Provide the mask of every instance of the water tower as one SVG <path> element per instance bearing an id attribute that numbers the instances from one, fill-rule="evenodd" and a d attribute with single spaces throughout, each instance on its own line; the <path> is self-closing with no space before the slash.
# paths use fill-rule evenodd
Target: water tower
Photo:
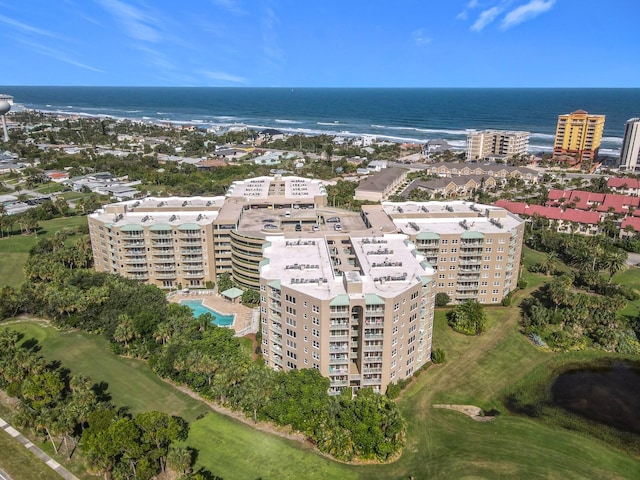
<path id="1" fill-rule="evenodd" d="M 6 100 L 3 97 L 0 101 L 0 115 L 2 116 L 3 136 L 3 141 L 7 143 L 9 139 L 5 115 L 9 112 L 11 108 L 11 104 Z"/>

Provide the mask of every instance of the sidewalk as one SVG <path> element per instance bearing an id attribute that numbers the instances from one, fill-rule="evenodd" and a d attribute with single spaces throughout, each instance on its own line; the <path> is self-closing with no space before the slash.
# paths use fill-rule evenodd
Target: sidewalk
<path id="1" fill-rule="evenodd" d="M 25 437 L 17 430 L 7 423 L 4 419 L 0 418 L 0 427 L 15 439 L 23 445 L 63 478 L 67 480 L 79 480 L 78 478 L 66 469 L 44 452 Z"/>

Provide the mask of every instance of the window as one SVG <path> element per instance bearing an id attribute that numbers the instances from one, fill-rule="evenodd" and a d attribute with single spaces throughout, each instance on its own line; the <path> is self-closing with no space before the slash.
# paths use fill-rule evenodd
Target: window
<path id="1" fill-rule="evenodd" d="M 398 331 L 398 326 L 394 326 L 392 332 L 394 334 L 396 334 Z"/>
<path id="2" fill-rule="evenodd" d="M 297 348 L 297 343 L 289 339 L 287 339 L 286 342 L 287 346 L 294 348 Z"/>
<path id="3" fill-rule="evenodd" d="M 490 265 L 485 264 L 484 266 L 483 264 L 483 268 L 484 270 L 488 270 L 490 269 Z"/>
<path id="4" fill-rule="evenodd" d="M 308 307 L 308 303 L 309 302 L 305 301 L 304 300 L 303 305 L 305 308 Z"/>
<path id="5" fill-rule="evenodd" d="M 295 316 L 296 314 L 296 309 L 291 307 L 287 305 L 285 308 L 285 310 L 286 312 L 291 314 Z"/>
<path id="6" fill-rule="evenodd" d="M 494 294 L 499 294 L 499 290 L 497 289 L 493 289 L 492 292 Z"/>
<path id="7" fill-rule="evenodd" d="M 293 319 L 289 317 L 286 317 L 286 324 L 290 325 L 294 327 L 298 326 L 297 325 L 297 322 Z"/>
<path id="8" fill-rule="evenodd" d="M 485 247 L 485 251 L 486 253 L 490 253 L 492 252 L 492 248 L 491 247 L 487 247 L 486 249 Z"/>
<path id="9" fill-rule="evenodd" d="M 444 287 L 445 285 L 445 284 L 441 282 L 441 283 L 436 284 L 439 286 L 437 287 Z"/>
<path id="10" fill-rule="evenodd" d="M 500 272 L 496 272 L 495 274 L 494 272 L 494 278 L 499 278 L 501 277 L 501 273 Z"/>
<path id="11" fill-rule="evenodd" d="M 488 282 L 486 281 L 482 281 L 481 284 L 481 286 L 488 286 Z"/>
<path id="12" fill-rule="evenodd" d="M 441 262 L 445 262 L 447 261 L 446 257 L 440 257 L 439 261 Z"/>
<path id="13" fill-rule="evenodd" d="M 484 256 L 484 261 L 490 261 L 491 259 L 491 257 L 489 256 Z"/>
<path id="14" fill-rule="evenodd" d="M 496 303 L 498 302 L 498 298 L 497 297 L 493 297 L 491 301 L 492 303 Z"/>
<path id="15" fill-rule="evenodd" d="M 297 337 L 297 333 L 293 330 L 289 329 L 286 329 L 286 334 L 291 337 L 295 338 Z"/>
<path id="16" fill-rule="evenodd" d="M 315 340 L 314 339 L 312 345 L 314 349 L 319 349 L 319 342 Z M 314 352 L 314 359 L 320 359 L 318 358 L 320 357 L 316 358 L 316 357 L 318 354 Z"/>
<path id="17" fill-rule="evenodd" d="M 501 283 L 500 280 L 496 280 L 495 282 L 494 280 L 494 286 L 500 286 Z"/>
<path id="18" fill-rule="evenodd" d="M 315 313 L 319 313 L 319 306 L 315 305 L 313 305 L 312 308 L 312 312 Z"/>
<path id="19" fill-rule="evenodd" d="M 482 273 L 482 278 L 489 278 L 489 274 L 487 273 Z"/>
<path id="20" fill-rule="evenodd" d="M 455 279 L 456 275 L 455 273 L 450 273 L 448 276 L 449 279 Z"/>
<path id="21" fill-rule="evenodd" d="M 295 304 L 296 302 L 296 298 L 288 294 L 285 295 L 285 300 L 290 303 Z"/>
<path id="22" fill-rule="evenodd" d="M 438 278 L 443 279 L 446 277 L 445 274 L 440 274 L 439 273 Z"/>
<path id="23" fill-rule="evenodd" d="M 412 293 L 410 299 L 413 300 L 417 298 L 418 298 L 419 294 L 419 293 L 420 292 L 416 291 Z"/>
<path id="24" fill-rule="evenodd" d="M 315 360 L 319 360 L 319 353 L 317 352 L 313 352 L 312 355 L 313 359 Z"/>
<path id="25" fill-rule="evenodd" d="M 456 261 L 456 257 L 452 256 L 454 257 L 450 257 L 450 262 L 454 262 Z"/>
<path id="26" fill-rule="evenodd" d="M 439 251 L 442 253 L 447 253 L 448 250 L 445 248 L 444 248 Z"/>
<path id="27" fill-rule="evenodd" d="M 456 285 L 455 284 L 454 282 L 449 282 L 448 285 L 448 287 L 452 287 Z"/>
<path id="28" fill-rule="evenodd" d="M 452 248 L 451 251 L 451 253 L 457 253 L 457 248 Z"/>
<path id="29" fill-rule="evenodd" d="M 393 310 L 396 311 L 400 310 L 399 309 L 400 304 L 399 303 L 395 303 L 394 306 Z"/>
<path id="30" fill-rule="evenodd" d="M 448 244 L 448 240 L 446 239 L 442 240 L 441 239 L 441 243 L 444 245 Z"/>
<path id="31" fill-rule="evenodd" d="M 312 335 L 315 337 L 319 337 L 319 332 L 320 334 L 319 330 L 318 330 L 314 328 L 313 330 L 312 328 Z"/>
<path id="32" fill-rule="evenodd" d="M 391 356 L 394 357 L 395 357 L 397 353 L 397 349 L 394 348 L 392 351 Z"/>
<path id="33" fill-rule="evenodd" d="M 455 265 L 450 265 L 449 268 L 451 270 L 456 270 L 457 266 Z"/>
<path id="34" fill-rule="evenodd" d="M 494 243 L 493 242 L 493 239 L 491 238 L 487 238 L 486 240 L 485 238 L 485 243 L 490 244 Z"/>
<path id="35" fill-rule="evenodd" d="M 504 252 L 504 247 L 498 247 L 497 250 L 497 252 L 501 253 Z"/>
<path id="36" fill-rule="evenodd" d="M 486 294 L 487 292 L 487 290 L 486 289 L 482 289 L 481 291 L 480 289 L 480 294 Z"/>
<path id="37" fill-rule="evenodd" d="M 503 260 L 503 256 L 502 255 L 498 255 L 496 258 L 497 261 L 501 261 Z"/>
<path id="38" fill-rule="evenodd" d="M 505 243 L 505 239 L 503 238 L 499 238 L 498 241 L 499 244 L 503 244 Z"/>
<path id="39" fill-rule="evenodd" d="M 317 317 L 312 317 L 312 323 L 315 325 L 319 325 L 320 321 L 319 323 L 319 318 Z"/>

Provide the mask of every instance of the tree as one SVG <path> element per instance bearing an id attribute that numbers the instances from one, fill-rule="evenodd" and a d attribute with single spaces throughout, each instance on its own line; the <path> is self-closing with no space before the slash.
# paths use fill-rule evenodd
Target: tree
<path id="1" fill-rule="evenodd" d="M 486 326 L 487 316 L 482 305 L 475 300 L 471 299 L 456 306 L 456 308 L 447 314 L 449 324 L 454 330 L 467 335 L 479 335 L 485 331 Z"/>
<path id="2" fill-rule="evenodd" d="M 438 307 L 443 307 L 450 303 L 451 299 L 450 298 L 447 294 L 443 292 L 440 292 L 436 294 L 435 301 L 435 306 Z"/>
<path id="3" fill-rule="evenodd" d="M 623 269 L 626 263 L 628 257 L 628 253 L 620 249 L 614 249 L 606 252 L 602 259 L 602 265 L 609 273 L 609 277 L 608 282 L 611 283 L 613 275 L 619 271 Z"/>

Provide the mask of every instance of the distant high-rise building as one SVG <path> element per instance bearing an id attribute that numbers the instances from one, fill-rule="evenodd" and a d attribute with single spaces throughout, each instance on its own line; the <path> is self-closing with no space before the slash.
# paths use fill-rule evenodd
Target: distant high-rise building
<path id="1" fill-rule="evenodd" d="M 631 118 L 626 123 L 620 158 L 620 167 L 621 169 L 634 171 L 639 169 L 640 157 L 640 118 Z"/>
<path id="2" fill-rule="evenodd" d="M 482 130 L 484 131 L 470 132 L 467 137 L 467 160 L 471 161 L 478 160 L 482 160 L 491 157 L 509 158 L 526 154 L 530 132 L 517 131 Z"/>
<path id="3" fill-rule="evenodd" d="M 578 110 L 569 114 L 559 115 L 556 132 L 554 146 L 554 156 L 567 155 L 574 156 L 579 163 L 587 161 L 592 161 L 597 157 L 603 134 L 605 119 L 605 115 L 589 115 L 585 110 Z"/>

